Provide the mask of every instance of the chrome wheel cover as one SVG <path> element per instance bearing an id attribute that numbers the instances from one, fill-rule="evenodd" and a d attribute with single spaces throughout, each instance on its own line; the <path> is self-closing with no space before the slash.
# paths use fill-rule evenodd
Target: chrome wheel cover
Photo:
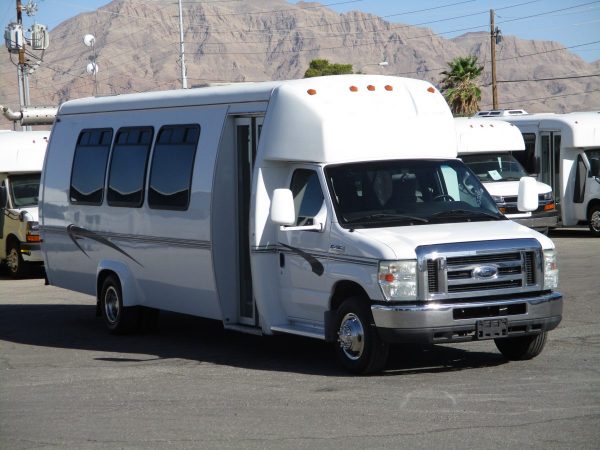
<path id="1" fill-rule="evenodd" d="M 597 232 L 600 232 L 600 210 L 597 210 L 592 213 L 590 220 L 591 227 Z"/>
<path id="2" fill-rule="evenodd" d="M 11 248 L 7 256 L 6 263 L 11 273 L 17 273 L 19 269 L 19 256 L 16 248 Z"/>
<path id="3" fill-rule="evenodd" d="M 106 291 L 104 295 L 104 303 L 105 315 L 107 319 L 111 324 L 115 324 L 118 320 L 120 312 L 119 299 L 118 294 L 114 286 L 109 286 Z"/>
<path id="4" fill-rule="evenodd" d="M 347 358 L 354 361 L 360 358 L 364 350 L 364 328 L 358 316 L 353 313 L 347 313 L 342 320 L 338 333 L 338 340 L 340 347 Z"/>

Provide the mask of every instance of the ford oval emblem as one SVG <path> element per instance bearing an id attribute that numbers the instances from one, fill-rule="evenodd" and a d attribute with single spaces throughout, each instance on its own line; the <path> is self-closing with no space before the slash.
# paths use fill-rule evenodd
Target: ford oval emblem
<path id="1" fill-rule="evenodd" d="M 487 265 L 485 266 L 479 266 L 474 269 L 472 273 L 473 273 L 473 277 L 483 279 L 487 279 L 496 277 L 498 273 L 498 270 L 496 266 Z"/>

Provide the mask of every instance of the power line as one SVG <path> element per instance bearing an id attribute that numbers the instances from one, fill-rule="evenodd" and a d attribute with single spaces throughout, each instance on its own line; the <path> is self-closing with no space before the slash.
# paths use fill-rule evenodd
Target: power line
<path id="1" fill-rule="evenodd" d="M 515 101 L 502 102 L 503 105 L 519 103 L 522 104 L 527 102 L 540 101 L 544 101 L 571 96 L 575 96 L 593 93 L 600 92 L 600 89 L 595 89 L 593 90 L 589 90 L 581 92 L 551 96 L 543 97 L 514 100 Z M 481 105 L 484 109 L 492 106 L 489 104 L 484 104 L 486 105 Z"/>
<path id="2" fill-rule="evenodd" d="M 509 80 L 498 80 L 497 83 L 505 83 L 526 82 L 552 81 L 559 80 L 565 80 L 574 79 L 587 78 L 596 77 L 600 76 L 600 74 L 590 74 L 588 75 L 569 76 L 559 77 L 553 77 L 545 78 L 531 79 Z M 487 87 L 491 84 L 485 84 L 481 86 Z"/>

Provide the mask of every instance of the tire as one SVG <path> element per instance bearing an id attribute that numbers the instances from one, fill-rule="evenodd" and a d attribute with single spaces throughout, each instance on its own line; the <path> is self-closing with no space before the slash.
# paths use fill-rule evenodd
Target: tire
<path id="1" fill-rule="evenodd" d="M 121 286 L 117 277 L 113 275 L 108 275 L 104 281 L 102 287 L 100 301 L 101 314 L 107 327 L 112 334 L 125 334 L 133 332 L 138 328 L 140 321 L 140 313 L 138 307 L 124 307 L 123 302 Z"/>
<path id="2" fill-rule="evenodd" d="M 12 239 L 7 246 L 7 251 L 6 264 L 8 268 L 9 272 L 12 277 L 16 279 L 26 277 L 29 273 L 29 267 L 28 263 L 24 261 L 21 255 L 20 246 L 18 242 Z"/>
<path id="3" fill-rule="evenodd" d="M 600 205 L 593 205 L 590 209 L 588 216 L 588 222 L 591 233 L 596 237 L 600 237 Z"/>
<path id="4" fill-rule="evenodd" d="M 547 332 L 543 332 L 537 335 L 508 338 L 496 339 L 495 343 L 499 351 L 509 360 L 529 360 L 539 355 L 542 351 L 545 345 L 547 338 Z"/>
<path id="5" fill-rule="evenodd" d="M 359 298 L 354 297 L 345 300 L 335 313 L 335 331 L 338 337 L 334 345 L 337 358 L 345 369 L 354 374 L 370 374 L 382 371 L 385 367 L 389 352 L 389 345 L 382 341 L 373 322 L 372 315 L 367 303 Z"/>

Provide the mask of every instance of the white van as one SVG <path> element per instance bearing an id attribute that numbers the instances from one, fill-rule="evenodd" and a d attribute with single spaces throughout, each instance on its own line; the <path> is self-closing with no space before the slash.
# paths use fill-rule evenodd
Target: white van
<path id="1" fill-rule="evenodd" d="M 331 341 L 342 364 L 354 373 L 376 372 L 385 366 L 390 343 L 413 341 L 440 343 L 493 339 L 506 358 L 529 359 L 541 353 L 548 331 L 556 327 L 562 318 L 562 296 L 556 292 L 558 272 L 553 242 L 541 234 L 506 219 L 476 177 L 457 159 L 454 120 L 442 95 L 428 82 L 387 76 L 349 75 L 74 100 L 61 105 L 52 133 L 42 178 L 41 197 L 42 247 L 50 284 L 94 295 L 107 327 L 116 333 L 134 330 L 158 308 L 220 320 L 225 328 L 261 334 L 288 333 Z M 525 180 L 521 186 L 520 207 L 529 210 L 537 209 L 537 189 Z"/>
<path id="2" fill-rule="evenodd" d="M 40 175 L 48 142 L 50 131 L 0 131 L 0 262 L 5 263 L 13 277 L 22 277 L 28 273 L 32 265 L 41 265 L 43 260 L 40 249 L 40 239 L 38 225 L 38 202 Z"/>
<path id="3" fill-rule="evenodd" d="M 508 218 L 545 234 L 557 224 L 558 216 L 551 187 L 545 183 L 537 182 L 537 187 L 539 206 L 535 211 L 527 212 L 519 211 L 517 205 L 519 182 L 522 177 L 529 175 L 517 159 L 513 156 L 525 150 L 524 140 L 518 128 L 506 122 L 475 118 L 455 118 L 457 136 L 458 154 L 462 160 L 478 177 L 497 204 L 500 211 Z"/>
<path id="4" fill-rule="evenodd" d="M 530 114 L 501 117 L 519 128 L 525 140 L 526 148 L 521 161 L 528 172 L 538 174 L 539 180 L 552 186 L 558 209 L 560 213 L 559 225 L 565 226 L 588 225 L 592 234 L 600 238 L 600 111 L 593 112 L 578 112 L 563 114 Z"/>

